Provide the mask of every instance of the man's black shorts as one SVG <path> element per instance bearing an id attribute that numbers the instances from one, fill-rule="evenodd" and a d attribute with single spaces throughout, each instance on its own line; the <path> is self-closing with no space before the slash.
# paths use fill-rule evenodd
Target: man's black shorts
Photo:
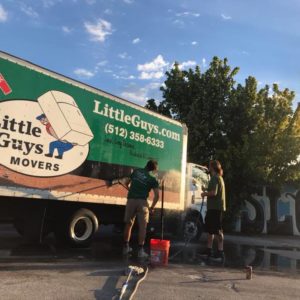
<path id="1" fill-rule="evenodd" d="M 205 218 L 205 226 L 206 232 L 208 232 L 210 234 L 219 234 L 222 229 L 222 220 L 223 214 L 221 210 L 220 210 L 211 209 L 207 210 Z"/>

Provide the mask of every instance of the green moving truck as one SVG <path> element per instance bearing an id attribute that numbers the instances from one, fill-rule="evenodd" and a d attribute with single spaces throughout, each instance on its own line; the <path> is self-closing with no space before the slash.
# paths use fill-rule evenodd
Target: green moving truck
<path id="1" fill-rule="evenodd" d="M 16 229 L 30 240 L 40 239 L 42 235 L 53 232 L 58 239 L 77 245 L 87 245 L 100 224 L 115 224 L 122 223 L 127 191 L 122 184 L 121 178 L 128 177 L 134 168 L 143 167 L 149 159 L 156 159 L 159 163 L 159 180 L 164 182 L 164 206 L 167 211 L 180 212 L 186 207 L 185 190 L 186 175 L 187 129 L 185 125 L 93 87 L 64 76 L 3 52 L 0 52 L 0 217 L 13 218 Z"/>

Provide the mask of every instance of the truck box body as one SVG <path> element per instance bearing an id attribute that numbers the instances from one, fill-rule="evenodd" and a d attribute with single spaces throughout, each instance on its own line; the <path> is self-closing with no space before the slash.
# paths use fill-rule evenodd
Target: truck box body
<path id="1" fill-rule="evenodd" d="M 95 88 L 66 77 L 0 51 L 0 202 L 9 201 L 9 197 L 16 197 L 20 199 L 46 199 L 53 201 L 64 201 L 125 206 L 127 191 L 122 184 L 122 178 L 130 175 L 133 169 L 144 167 L 148 159 L 156 159 L 159 164 L 159 179 L 165 182 L 164 202 L 165 209 L 184 210 L 185 179 L 187 142 L 187 130 L 185 125 Z"/>

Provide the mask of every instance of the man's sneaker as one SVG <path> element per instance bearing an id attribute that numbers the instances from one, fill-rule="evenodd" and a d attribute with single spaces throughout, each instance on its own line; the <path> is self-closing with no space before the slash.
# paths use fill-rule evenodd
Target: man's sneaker
<path id="1" fill-rule="evenodd" d="M 132 248 L 128 245 L 124 245 L 123 249 L 123 253 L 122 251 L 123 255 L 127 255 L 131 253 L 132 252 Z"/>
<path id="2" fill-rule="evenodd" d="M 138 258 L 147 258 L 150 256 L 143 250 L 145 249 L 141 248 L 138 250 Z"/>
<path id="3" fill-rule="evenodd" d="M 217 251 L 211 258 L 212 260 L 220 262 L 223 262 L 225 258 L 224 253 L 224 251 Z"/>

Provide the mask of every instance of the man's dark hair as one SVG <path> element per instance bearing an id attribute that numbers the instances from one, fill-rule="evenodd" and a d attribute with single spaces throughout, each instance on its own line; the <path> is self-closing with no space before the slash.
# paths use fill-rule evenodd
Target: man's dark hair
<path id="1" fill-rule="evenodd" d="M 218 160 L 211 160 L 210 162 L 210 166 L 212 167 L 216 174 L 221 175 L 219 176 L 223 176 L 223 170 L 221 164 Z"/>
<path id="2" fill-rule="evenodd" d="M 157 169 L 158 163 L 156 160 L 149 160 L 147 163 L 145 168 L 149 171 L 152 171 Z"/>

